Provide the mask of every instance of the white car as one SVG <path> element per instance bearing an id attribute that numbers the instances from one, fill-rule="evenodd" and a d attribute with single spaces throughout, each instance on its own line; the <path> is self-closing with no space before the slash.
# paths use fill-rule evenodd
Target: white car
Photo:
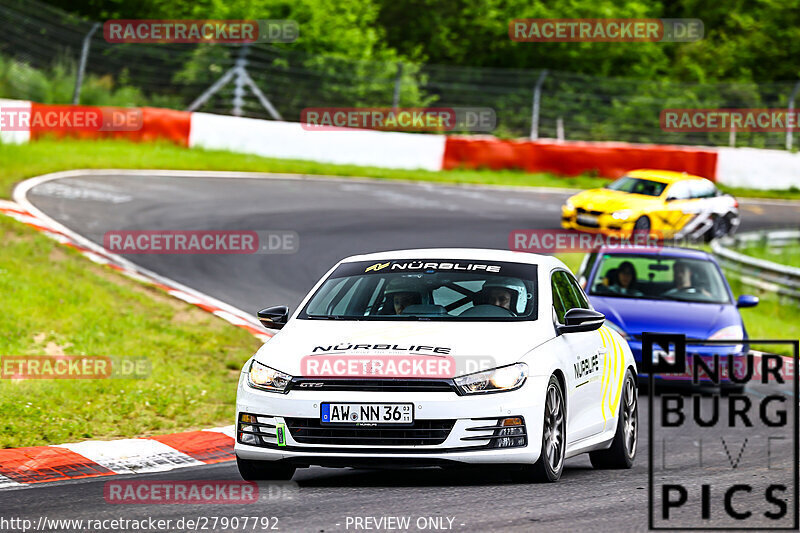
<path id="1" fill-rule="evenodd" d="M 572 273 L 557 258 L 509 251 L 464 249 L 421 249 L 362 255 L 341 260 L 320 280 L 290 318 L 288 308 L 280 306 L 258 312 L 264 326 L 280 330 L 244 365 L 238 386 L 235 455 L 244 480 L 290 479 L 297 468 L 314 465 L 343 467 L 505 465 L 516 479 L 554 481 L 561 475 L 565 459 L 588 451 L 593 465 L 600 468 L 630 468 L 636 453 L 638 433 L 636 366 L 628 344 L 617 332 L 603 325 L 604 315 L 594 311 Z"/>

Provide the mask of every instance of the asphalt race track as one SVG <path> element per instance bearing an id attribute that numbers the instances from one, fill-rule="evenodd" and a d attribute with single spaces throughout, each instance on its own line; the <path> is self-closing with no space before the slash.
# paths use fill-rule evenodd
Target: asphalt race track
<path id="1" fill-rule="evenodd" d="M 334 179 L 270 179 L 146 177 L 109 175 L 62 179 L 37 186 L 27 196 L 34 205 L 73 230 L 102 245 L 104 232 L 117 230 L 287 230 L 299 233 L 299 252 L 279 255 L 127 255 L 140 265 L 250 312 L 278 303 L 295 307 L 310 286 L 340 258 L 353 254 L 392 249 L 438 247 L 482 247 L 507 249 L 510 230 L 558 228 L 560 207 L 569 193 Z M 315 468 L 299 470 L 291 483 L 274 489 L 275 496 L 250 505 L 109 505 L 103 499 L 104 478 L 29 487 L 0 493 L 2 515 L 59 518 L 153 518 L 275 516 L 281 531 L 358 531 L 352 517 L 409 516 L 413 532 L 418 518 L 445 517 L 438 530 L 596 531 L 647 530 L 648 477 L 647 395 L 640 395 L 640 449 L 632 471 L 594 471 L 585 455 L 569 460 L 560 483 L 544 485 L 516 485 L 500 470 L 443 470 L 433 469 L 377 471 Z M 800 208 L 785 202 L 741 201 L 742 231 L 768 227 L 800 227 Z M 139 480 L 240 480 L 234 462 L 132 477 Z M 680 471 L 682 483 L 696 489 L 705 477 L 690 466 L 698 450 L 692 445 L 670 448 L 673 464 L 690 465 Z M 737 496 L 737 502 L 758 512 L 769 509 L 761 494 Z M 720 485 L 741 483 L 743 472 L 728 467 L 715 478 Z M 746 476 L 764 476 L 766 467 L 756 466 Z M 764 395 L 757 390 L 749 392 L 755 402 Z M 715 500 L 712 514 L 716 517 L 722 505 Z M 682 437 L 691 440 L 693 435 L 689 429 Z"/>

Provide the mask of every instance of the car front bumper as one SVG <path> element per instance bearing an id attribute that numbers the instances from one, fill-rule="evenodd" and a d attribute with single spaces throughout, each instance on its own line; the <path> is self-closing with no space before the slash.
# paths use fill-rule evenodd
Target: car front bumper
<path id="1" fill-rule="evenodd" d="M 542 437 L 544 392 L 548 378 L 538 376 L 528 377 L 524 385 L 515 391 L 461 397 L 454 392 L 390 392 L 290 390 L 286 395 L 254 389 L 247 384 L 246 374 L 241 374 L 237 398 L 237 417 L 235 454 L 242 459 L 287 462 L 299 466 L 319 465 L 326 466 L 432 465 L 450 463 L 488 464 L 493 463 L 521 464 L 534 462 L 539 459 Z M 351 427 L 323 425 L 319 423 L 322 402 L 379 403 L 414 403 L 414 426 L 386 431 L 387 426 Z M 523 419 L 522 440 L 517 433 L 503 438 L 501 421 L 507 418 Z M 258 427 L 247 428 L 240 422 L 242 413 L 256 416 Z M 415 438 L 437 436 L 435 444 L 420 444 Z M 284 427 L 285 445 L 278 445 L 277 427 Z M 251 429 L 258 434 L 257 445 L 253 443 L 253 437 L 241 429 Z M 499 447 L 499 442 L 514 442 L 513 446 Z M 425 428 L 438 428 L 429 434 Z"/>

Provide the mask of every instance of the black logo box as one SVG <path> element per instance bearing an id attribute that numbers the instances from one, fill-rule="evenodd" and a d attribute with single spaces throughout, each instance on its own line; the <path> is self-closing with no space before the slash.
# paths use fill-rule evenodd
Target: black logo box
<path id="1" fill-rule="evenodd" d="M 800 526 L 800 420 L 798 416 L 798 401 L 800 401 L 800 380 L 798 376 L 798 365 L 800 357 L 800 341 L 773 339 L 760 340 L 754 339 L 730 340 L 691 340 L 692 346 L 715 345 L 790 345 L 793 350 L 793 389 L 794 397 L 792 401 L 793 421 L 793 444 L 794 456 L 793 467 L 794 495 L 793 525 L 770 528 L 759 527 L 727 527 L 715 526 L 685 527 L 668 527 L 655 525 L 654 502 L 654 407 L 655 399 L 654 388 L 655 374 L 686 373 L 687 340 L 684 334 L 658 334 L 645 332 L 642 336 L 642 368 L 648 375 L 648 487 L 648 526 L 650 530 L 671 531 L 763 531 L 767 529 L 771 531 L 797 531 Z M 671 363 L 660 356 L 657 362 L 653 362 L 653 346 L 660 346 L 666 354 L 670 352 L 670 347 L 674 346 L 675 361 Z"/>

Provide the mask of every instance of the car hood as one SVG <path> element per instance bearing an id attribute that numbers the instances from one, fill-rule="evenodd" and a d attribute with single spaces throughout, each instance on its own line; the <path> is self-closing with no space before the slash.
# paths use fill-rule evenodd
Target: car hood
<path id="1" fill-rule="evenodd" d="M 735 306 L 731 304 L 694 303 L 645 299 L 590 296 L 591 303 L 596 310 L 606 315 L 606 319 L 614 323 L 630 335 L 639 335 L 643 332 L 670 333 L 684 334 L 689 338 L 706 339 L 721 328 L 733 325 L 742 325 L 742 320 Z"/>
<path id="2" fill-rule="evenodd" d="M 574 205 L 590 211 L 594 210 L 605 212 L 612 212 L 624 209 L 640 208 L 647 203 L 654 203 L 658 202 L 658 198 L 600 188 L 584 191 L 572 197 L 571 200 Z"/>
<path id="3" fill-rule="evenodd" d="M 327 354 L 400 356 L 411 353 L 433 358 L 452 355 L 458 375 L 482 369 L 515 363 L 526 353 L 555 336 L 553 325 L 549 321 L 487 322 L 406 321 L 402 322 L 292 319 L 284 328 L 262 346 L 255 355 L 256 360 L 266 365 L 294 376 L 303 376 L 303 357 Z"/>

